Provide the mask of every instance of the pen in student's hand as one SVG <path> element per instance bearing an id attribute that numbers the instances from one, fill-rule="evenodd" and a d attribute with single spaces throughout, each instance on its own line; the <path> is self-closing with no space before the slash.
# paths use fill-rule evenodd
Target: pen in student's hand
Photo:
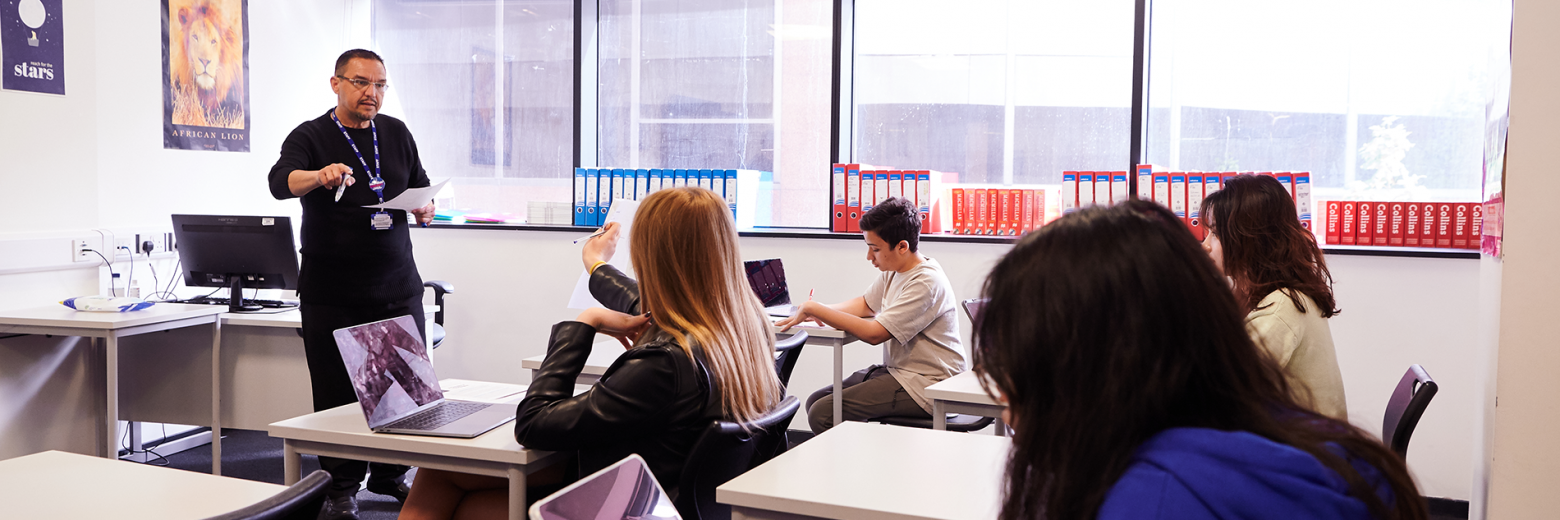
<path id="1" fill-rule="evenodd" d="M 605 229 L 603 228 L 590 235 L 579 239 L 574 240 L 573 243 L 576 244 L 589 240 L 602 235 L 605 233 Z"/>
<path id="2" fill-rule="evenodd" d="M 813 294 L 815 289 L 810 289 L 809 292 L 809 296 L 808 301 L 812 301 L 813 299 Z"/>
<path id="3" fill-rule="evenodd" d="M 347 184 L 344 179 L 341 179 L 341 182 L 336 190 L 334 197 L 335 202 L 339 202 L 343 195 Z"/>

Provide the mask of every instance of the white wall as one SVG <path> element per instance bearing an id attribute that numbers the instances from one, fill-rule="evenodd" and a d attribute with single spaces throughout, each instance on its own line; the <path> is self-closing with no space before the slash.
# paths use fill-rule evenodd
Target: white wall
<path id="1" fill-rule="evenodd" d="M 1498 277 L 1492 277 L 1500 307 L 1498 330 L 1486 337 L 1498 343 L 1493 414 L 1482 415 L 1492 438 L 1481 445 L 1479 494 L 1489 493 L 1486 513 L 1493 518 L 1536 518 L 1553 516 L 1552 491 L 1560 486 L 1560 450 L 1555 449 L 1555 432 L 1560 430 L 1560 408 L 1555 397 L 1560 394 L 1560 377 L 1555 376 L 1560 357 L 1555 334 L 1556 294 L 1560 292 L 1560 277 L 1555 260 L 1560 254 L 1560 236 L 1555 227 L 1560 211 L 1549 195 L 1560 189 L 1560 178 L 1554 175 L 1551 154 L 1560 132 L 1553 122 L 1560 116 L 1560 100 L 1553 91 L 1560 74 L 1553 64 L 1560 58 L 1560 36 L 1552 28 L 1560 18 L 1560 5 L 1550 1 L 1516 0 L 1514 7 L 1511 102 L 1505 192 L 1504 257 Z"/>
<path id="2" fill-rule="evenodd" d="M 0 192 L 7 194 L 7 219 L 0 219 L 0 241 L 42 233 L 67 235 L 93 228 L 167 225 L 171 213 L 298 214 L 297 202 L 271 200 L 264 178 L 286 133 L 298 123 L 318 115 L 334 103 L 325 82 L 333 59 L 345 47 L 364 45 L 365 0 L 250 1 L 252 152 L 228 153 L 163 150 L 161 142 L 160 29 L 158 0 L 65 0 L 67 97 L 0 91 Z M 1478 261 L 1331 256 L 1342 313 L 1332 324 L 1346 383 L 1352 422 L 1377 432 L 1386 395 L 1409 363 L 1423 363 L 1443 386 L 1415 435 L 1409 461 L 1427 495 L 1468 499 L 1477 422 L 1474 403 L 1483 399 L 1482 380 L 1475 377 L 1487 353 L 1474 345 Z M 543 353 L 550 325 L 576 315 L 563 307 L 580 269 L 573 233 L 478 230 L 414 229 L 413 238 L 423 277 L 453 281 L 458 291 L 449 300 L 450 345 L 437 353 L 443 376 L 518 382 L 528 381 L 519 359 Z M 49 448 L 91 453 L 94 390 L 84 349 L 69 340 L 26 337 L 0 340 L 0 459 Z M 744 238 L 744 257 L 785 257 L 796 297 L 813 288 L 817 299 L 830 302 L 858 295 L 873 272 L 858 242 L 814 239 Z M 39 304 L 96 291 L 97 272 L 92 268 L 0 275 L 0 308 Z M 1007 245 L 927 243 L 924 251 L 944 264 L 959 296 L 976 295 L 985 272 Z M 791 385 L 802 395 L 830 382 L 832 353 L 819 347 L 803 354 Z M 858 345 L 847 347 L 847 367 L 861 367 L 881 358 L 876 348 Z"/>
<path id="3" fill-rule="evenodd" d="M 265 177 L 277 157 L 281 141 L 292 128 L 335 105 L 328 83 L 335 57 L 350 46 L 367 46 L 367 0 L 249 1 L 251 152 L 242 153 L 166 150 L 162 148 L 160 0 L 64 0 L 66 96 L 57 96 L 0 90 L 0 189 L 6 197 L 6 218 L 0 220 L 0 243 L 59 236 L 59 254 L 67 260 L 66 237 L 96 235 L 91 229 L 142 227 L 170 229 L 169 214 L 180 213 L 299 215 L 297 201 L 276 201 L 270 196 Z M 90 369 L 95 365 L 85 342 L 56 338 L 23 337 L 0 339 L 0 459 L 47 449 L 94 453 L 95 400 L 101 394 Z M 23 272 L 7 271 L 0 263 L 0 308 L 45 305 L 67 297 L 98 293 L 99 272 L 92 263 Z M 132 338 L 131 345 L 155 346 L 155 341 Z"/>

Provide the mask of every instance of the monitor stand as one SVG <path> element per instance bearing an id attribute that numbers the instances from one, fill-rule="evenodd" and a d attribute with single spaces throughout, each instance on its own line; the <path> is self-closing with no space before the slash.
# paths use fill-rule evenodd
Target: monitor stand
<path id="1" fill-rule="evenodd" d="M 229 307 L 228 312 L 236 313 L 245 312 L 250 312 L 263 310 L 262 306 L 252 303 L 246 306 L 243 302 L 243 296 L 242 279 L 241 275 L 233 274 L 228 276 L 230 283 Z"/>

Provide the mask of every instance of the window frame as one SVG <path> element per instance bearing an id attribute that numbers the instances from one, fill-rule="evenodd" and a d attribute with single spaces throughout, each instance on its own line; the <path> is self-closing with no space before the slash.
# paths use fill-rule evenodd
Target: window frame
<path id="1" fill-rule="evenodd" d="M 600 6 L 597 0 L 574 0 L 573 157 L 576 168 L 597 168 L 599 153 L 599 110 Z M 850 163 L 854 145 L 855 0 L 833 0 L 831 103 L 829 158 L 836 163 Z M 1128 163 L 1121 168 L 1131 172 L 1147 155 L 1148 96 L 1152 78 L 1150 74 L 1153 0 L 1134 0 L 1134 31 Z M 1416 248 L 1380 248 L 1323 244 L 1322 249 L 1329 254 L 1376 256 L 1478 259 L 1479 252 Z M 830 232 L 826 227 L 764 227 L 738 233 L 743 236 L 809 239 L 859 239 L 858 234 Z M 530 224 L 522 225 L 454 224 L 439 223 L 431 227 L 442 228 L 585 232 L 594 227 Z M 966 243 L 1012 243 L 1018 238 L 956 235 L 928 235 L 923 241 Z M 819 174 L 827 170 L 820 164 Z"/>

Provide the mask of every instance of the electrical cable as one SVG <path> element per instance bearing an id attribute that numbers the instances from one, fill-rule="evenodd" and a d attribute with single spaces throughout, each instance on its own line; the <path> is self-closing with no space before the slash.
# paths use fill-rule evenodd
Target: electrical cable
<path id="1" fill-rule="evenodd" d="M 183 278 L 182 265 L 182 258 L 177 260 L 173 275 L 171 275 L 169 285 L 161 292 L 166 295 L 168 300 L 176 300 L 177 296 L 173 291 L 174 286 L 179 280 Z"/>
<path id="2" fill-rule="evenodd" d="M 129 290 L 133 284 L 134 268 L 134 262 L 135 252 L 128 247 L 124 246 L 120 246 L 115 249 L 121 249 L 125 250 L 129 253 L 130 263 L 129 275 L 126 284 L 125 296 L 129 297 Z"/>
<path id="3" fill-rule="evenodd" d="M 130 431 L 130 427 L 134 427 L 135 422 L 127 422 L 127 427 L 121 436 L 120 443 L 122 449 L 128 452 L 128 455 L 145 454 L 150 454 L 157 457 L 162 463 L 155 463 L 150 460 L 141 463 L 147 465 L 165 467 L 169 465 L 170 461 L 164 456 L 156 451 L 155 448 L 147 448 L 139 450 L 134 449 L 129 445 L 128 438 Z M 167 436 L 165 423 L 159 423 L 162 427 L 162 432 L 165 443 Z"/>
<path id="4" fill-rule="evenodd" d="M 113 279 L 117 276 L 114 271 L 111 262 L 98 251 L 89 248 L 84 250 L 98 255 L 105 262 L 105 266 L 109 268 L 111 276 L 110 281 L 110 292 L 112 296 L 114 288 L 113 287 Z"/>

